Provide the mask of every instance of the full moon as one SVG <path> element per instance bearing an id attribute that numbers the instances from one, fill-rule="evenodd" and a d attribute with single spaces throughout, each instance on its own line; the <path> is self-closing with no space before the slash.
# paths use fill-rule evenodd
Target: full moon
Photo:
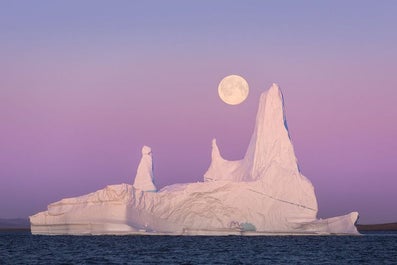
<path id="1" fill-rule="evenodd" d="M 219 97 L 226 103 L 230 105 L 236 105 L 242 103 L 247 97 L 249 92 L 249 88 L 248 84 L 245 79 L 240 76 L 236 75 L 229 75 L 222 79 L 223 80 L 219 83 L 218 90 Z"/>

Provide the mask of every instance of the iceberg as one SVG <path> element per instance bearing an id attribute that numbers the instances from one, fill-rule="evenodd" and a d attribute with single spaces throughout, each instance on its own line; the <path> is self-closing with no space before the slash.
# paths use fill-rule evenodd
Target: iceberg
<path id="1" fill-rule="evenodd" d="M 30 217 L 31 229 L 32 234 L 56 235 L 65 234 L 79 235 L 126 234 L 167 235 L 314 235 L 343 234 L 354 235 L 359 234 L 355 226 L 358 219 L 358 212 L 352 212 L 346 215 L 325 219 L 317 219 L 318 208 L 317 201 L 312 183 L 300 171 L 289 133 L 285 114 L 283 95 L 277 84 L 273 84 L 269 90 L 261 93 L 254 131 L 243 160 L 229 161 L 223 158 L 215 140 L 212 141 L 211 163 L 201 182 L 166 186 L 158 191 L 154 183 L 152 156 L 151 148 L 145 145 L 142 149 L 142 156 L 133 185 L 127 184 L 111 185 L 92 193 L 78 197 L 63 199 L 49 205 L 47 211 L 40 212 Z"/>

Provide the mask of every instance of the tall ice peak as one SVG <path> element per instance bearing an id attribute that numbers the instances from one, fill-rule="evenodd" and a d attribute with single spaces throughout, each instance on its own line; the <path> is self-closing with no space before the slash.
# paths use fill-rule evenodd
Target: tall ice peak
<path id="1" fill-rule="evenodd" d="M 277 84 L 273 83 L 269 89 L 261 94 L 259 104 L 256 120 L 255 128 L 245 155 L 243 159 L 236 161 L 228 161 L 222 158 L 221 154 L 214 138 L 212 145 L 212 162 L 209 169 L 204 176 L 204 180 L 221 180 L 244 181 L 251 181 L 260 179 L 272 164 L 276 163 L 281 167 L 286 168 L 291 171 L 298 171 L 297 162 L 289 135 L 284 109 L 284 104 L 282 92 Z"/>
<path id="2" fill-rule="evenodd" d="M 233 161 L 229 161 L 223 158 L 215 141 L 213 141 L 212 148 L 212 160 L 209 169 L 204 175 L 204 181 L 215 181 L 224 180 L 236 182 L 259 181 L 266 191 L 268 195 L 282 200 L 298 202 L 306 207 L 317 210 L 317 202 L 315 196 L 313 187 L 310 181 L 300 173 L 293 147 L 289 134 L 285 115 L 283 95 L 278 85 L 274 83 L 269 89 L 261 94 L 256 119 L 255 128 L 245 155 L 242 160 Z"/>

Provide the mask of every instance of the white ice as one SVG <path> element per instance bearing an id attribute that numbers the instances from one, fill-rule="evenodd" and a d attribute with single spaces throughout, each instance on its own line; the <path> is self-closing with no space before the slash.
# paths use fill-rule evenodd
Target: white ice
<path id="1" fill-rule="evenodd" d="M 318 206 L 313 186 L 309 180 L 300 172 L 289 135 L 284 109 L 283 95 L 277 85 L 273 83 L 272 88 L 261 94 L 254 132 L 244 158 L 238 161 L 227 161 L 222 157 L 214 139 L 212 145 L 212 159 L 209 169 L 204 175 L 204 182 L 185 184 L 176 184 L 165 187 L 157 192 L 154 183 L 151 151 L 149 147 L 143 147 L 142 156 L 133 185 L 125 184 L 108 186 L 101 190 L 79 197 L 65 199 L 49 205 L 47 210 L 30 217 L 32 234 L 156 234 L 179 235 L 257 235 L 292 234 L 296 235 L 317 234 L 358 234 L 355 225 L 359 213 L 353 212 L 346 215 L 327 219 L 317 219 Z"/>
<path id="2" fill-rule="evenodd" d="M 158 190 L 157 189 L 154 184 L 153 182 L 154 178 L 153 173 L 152 152 L 150 147 L 146 146 L 143 146 L 142 151 L 142 157 L 140 163 L 138 167 L 137 172 L 133 186 L 136 189 L 144 191 L 150 191 L 154 192 Z"/>

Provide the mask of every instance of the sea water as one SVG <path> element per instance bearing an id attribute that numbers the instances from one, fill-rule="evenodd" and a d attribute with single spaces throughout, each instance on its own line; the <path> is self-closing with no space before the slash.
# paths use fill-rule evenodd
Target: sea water
<path id="1" fill-rule="evenodd" d="M 31 235 L 29 231 L 15 232 L 0 232 L 0 264 L 397 264 L 397 232 L 389 232 L 366 233 L 361 236 L 267 236 L 257 237 L 227 236 L 223 237 L 205 236 L 47 236 Z"/>

